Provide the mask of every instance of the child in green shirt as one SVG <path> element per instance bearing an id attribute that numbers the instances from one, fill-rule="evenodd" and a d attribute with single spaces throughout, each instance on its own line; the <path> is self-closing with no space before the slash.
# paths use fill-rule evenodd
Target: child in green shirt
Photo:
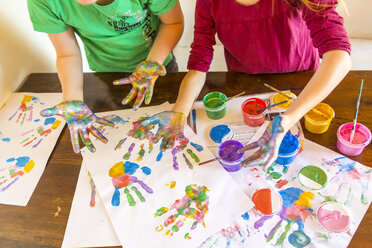
<path id="1" fill-rule="evenodd" d="M 166 74 L 165 66 L 174 64 L 171 52 L 182 35 L 183 29 L 183 15 L 178 0 L 35 0 L 28 0 L 28 7 L 32 23 L 35 31 L 47 33 L 56 50 L 58 75 L 61 82 L 63 95 L 63 102 L 51 108 L 42 111 L 42 116 L 60 115 L 66 119 L 70 132 L 74 150 L 77 154 L 80 150 L 78 138 L 78 132 L 84 143 L 92 153 L 95 149 L 89 137 L 89 132 L 104 142 L 108 141 L 93 126 L 94 122 L 110 125 L 113 123 L 98 118 L 83 101 L 83 84 L 82 61 L 80 49 L 75 37 L 75 33 L 80 37 L 83 43 L 89 65 L 92 70 L 100 72 L 134 72 L 131 76 L 127 78 L 116 80 L 113 84 L 132 84 L 133 88 L 123 101 L 124 105 L 137 96 L 133 109 L 137 109 L 145 98 L 146 105 L 150 102 L 154 84 L 157 78 Z"/>

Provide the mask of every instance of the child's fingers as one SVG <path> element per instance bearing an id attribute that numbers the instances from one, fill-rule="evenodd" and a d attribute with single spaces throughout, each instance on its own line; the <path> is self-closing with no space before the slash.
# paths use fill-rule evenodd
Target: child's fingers
<path id="1" fill-rule="evenodd" d="M 113 81 L 113 84 L 116 85 L 120 85 L 129 84 L 133 82 L 136 78 L 132 75 L 131 76 L 124 78 Z"/>
<path id="2" fill-rule="evenodd" d="M 84 144 L 85 144 L 89 151 L 94 152 L 95 152 L 95 148 L 92 143 L 92 142 L 89 137 L 89 135 L 86 129 L 82 128 L 80 132 L 81 138 Z"/>
<path id="3" fill-rule="evenodd" d="M 159 121 L 159 119 L 157 115 L 153 115 L 153 116 L 140 122 L 140 125 L 145 127 L 155 123 L 158 123 Z"/>
<path id="4" fill-rule="evenodd" d="M 142 103 L 145 97 L 145 95 L 144 94 L 146 89 L 147 88 L 144 87 L 140 88 L 140 89 L 137 94 L 137 97 L 135 103 L 133 107 L 133 110 L 138 110 L 138 109 Z"/>
<path id="5" fill-rule="evenodd" d="M 151 101 L 152 98 L 154 85 L 156 78 L 155 78 L 151 80 L 146 90 L 145 99 L 145 104 L 148 105 Z"/>
<path id="6" fill-rule="evenodd" d="M 78 135 L 77 130 L 75 129 L 73 124 L 72 123 L 68 123 L 68 127 L 70 132 L 70 136 L 74 152 L 77 153 L 81 152 L 80 151 Z"/>
<path id="7" fill-rule="evenodd" d="M 92 133 L 92 135 L 96 137 L 98 139 L 104 143 L 107 143 L 108 142 L 107 138 L 102 135 L 95 127 L 91 126 L 88 130 Z"/>
<path id="8" fill-rule="evenodd" d="M 160 151 L 164 152 L 167 148 L 168 140 L 169 142 L 169 137 L 165 136 L 163 136 L 163 139 L 160 147 Z"/>
<path id="9" fill-rule="evenodd" d="M 136 96 L 138 89 L 137 87 L 132 87 L 131 91 L 128 94 L 123 100 L 122 103 L 122 105 L 125 105 L 131 101 Z"/>
<path id="10" fill-rule="evenodd" d="M 268 160 L 269 156 L 269 153 L 264 151 L 265 150 L 261 148 L 252 155 L 240 163 L 244 167 L 254 166 L 259 164 L 264 163 Z"/>
<path id="11" fill-rule="evenodd" d="M 161 132 L 157 132 L 155 136 L 152 137 L 150 141 L 153 143 L 157 143 L 161 138 L 163 136 L 159 133 Z"/>
<path id="12" fill-rule="evenodd" d="M 168 141 L 168 143 L 166 147 L 167 148 L 169 149 L 174 147 L 175 143 L 175 137 L 170 137 Z"/>
<path id="13" fill-rule="evenodd" d="M 114 123 L 110 121 L 103 118 L 101 118 L 97 116 L 95 121 L 100 124 L 106 125 L 112 127 L 114 126 Z"/>
<path id="14" fill-rule="evenodd" d="M 55 115 L 57 113 L 58 107 L 54 106 L 55 107 L 45 109 L 40 112 L 40 115 L 44 117 L 49 117 Z"/>

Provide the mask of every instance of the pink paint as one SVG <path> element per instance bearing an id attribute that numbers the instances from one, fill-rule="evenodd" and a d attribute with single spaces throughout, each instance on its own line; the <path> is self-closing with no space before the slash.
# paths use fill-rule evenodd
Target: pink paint
<path id="1" fill-rule="evenodd" d="M 329 231 L 336 233 L 339 233 L 344 232 L 348 230 L 351 222 L 349 214 L 346 208 L 342 205 L 336 202 L 326 202 L 320 206 L 317 212 L 317 218 L 319 222 L 323 227 Z"/>
<path id="2" fill-rule="evenodd" d="M 346 155 L 352 156 L 356 156 L 362 153 L 365 147 L 370 143 L 372 135 L 371 134 L 370 130 L 365 126 L 359 123 L 356 124 L 354 139 L 350 143 L 350 137 L 352 130 L 353 123 L 349 122 L 351 123 L 342 124 L 344 125 L 340 126 L 337 132 L 337 146 L 338 150 Z"/>

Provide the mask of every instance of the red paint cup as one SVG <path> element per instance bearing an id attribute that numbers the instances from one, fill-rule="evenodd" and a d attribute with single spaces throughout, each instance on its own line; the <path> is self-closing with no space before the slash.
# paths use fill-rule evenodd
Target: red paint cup
<path id="1" fill-rule="evenodd" d="M 243 115 L 244 122 L 249 126 L 253 127 L 260 126 L 265 120 L 265 116 L 268 110 L 267 109 L 259 111 L 256 111 L 262 108 L 267 107 L 267 105 L 265 101 L 259 98 L 249 98 L 242 103 L 241 107 Z"/>

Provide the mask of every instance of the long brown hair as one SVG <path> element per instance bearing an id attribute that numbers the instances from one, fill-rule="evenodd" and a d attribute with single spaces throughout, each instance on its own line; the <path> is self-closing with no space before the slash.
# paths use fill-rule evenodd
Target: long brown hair
<path id="1" fill-rule="evenodd" d="M 303 4 L 313 11 L 318 12 L 320 12 L 326 9 L 334 7 L 338 4 L 336 3 L 330 3 L 335 1 L 333 0 L 317 0 L 315 3 L 314 0 L 284 0 L 287 4 L 293 7 L 297 7 L 297 8 L 301 6 L 301 2 Z M 347 10 L 344 2 L 342 1 L 344 0 L 338 0 L 336 1 L 340 4 Z"/>

